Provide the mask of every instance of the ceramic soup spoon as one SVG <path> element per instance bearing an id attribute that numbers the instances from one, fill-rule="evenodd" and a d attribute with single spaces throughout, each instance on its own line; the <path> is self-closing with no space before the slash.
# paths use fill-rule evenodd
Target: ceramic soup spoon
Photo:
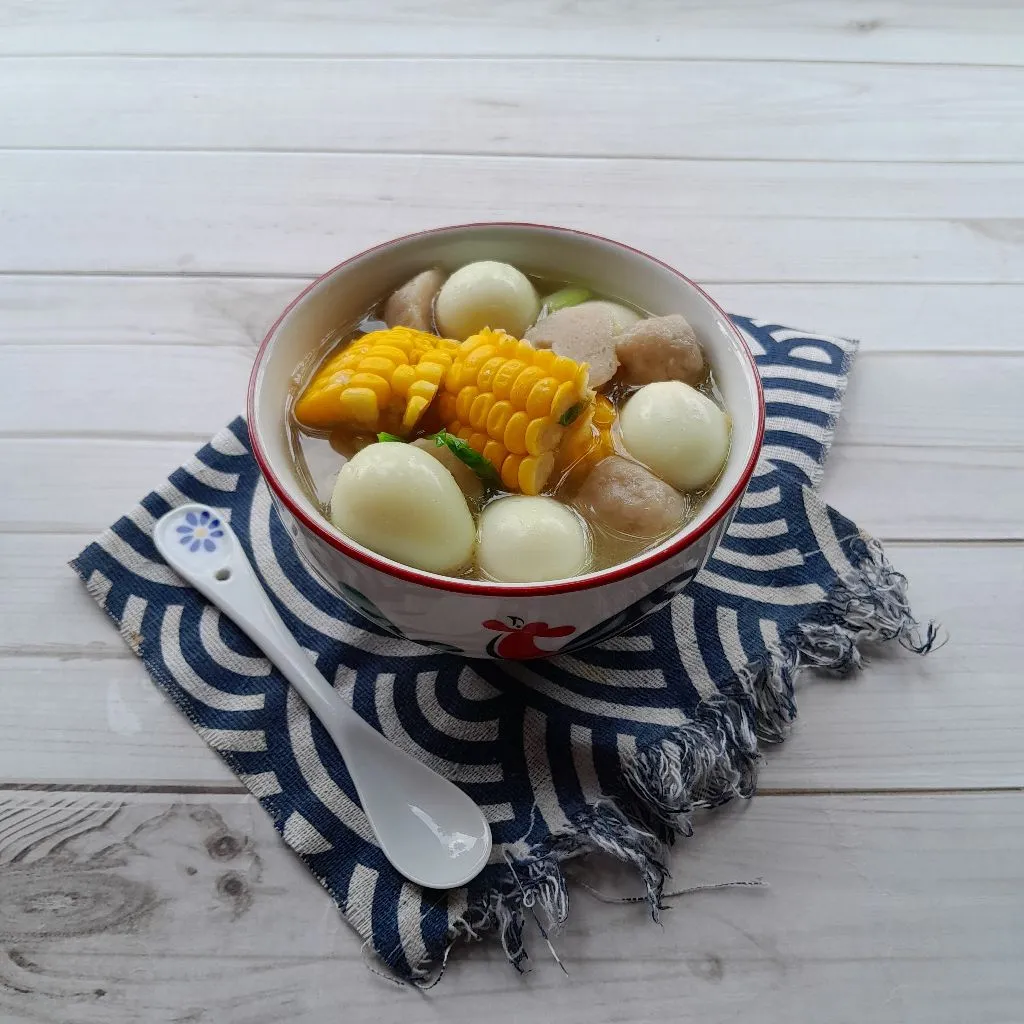
<path id="1" fill-rule="evenodd" d="M 343 757 L 365 813 L 385 856 L 404 877 L 425 887 L 445 889 L 467 884 L 487 863 L 492 843 L 489 827 L 479 807 L 457 787 L 391 743 L 356 714 L 323 677 L 285 627 L 259 581 L 234 532 L 216 510 L 196 503 L 176 508 L 157 521 L 154 534 L 156 548 L 174 570 L 243 629 L 299 693 L 328 732 Z"/>

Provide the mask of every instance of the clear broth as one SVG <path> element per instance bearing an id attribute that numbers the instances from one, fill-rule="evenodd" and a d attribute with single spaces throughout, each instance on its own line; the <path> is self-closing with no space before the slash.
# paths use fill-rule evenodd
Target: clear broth
<path id="1" fill-rule="evenodd" d="M 383 298 L 354 324 L 329 336 L 294 372 L 290 386 L 287 415 L 289 449 L 300 481 L 308 496 L 326 519 L 330 521 L 329 507 L 335 480 L 340 469 L 359 449 L 377 441 L 376 434 L 341 429 L 328 433 L 312 431 L 298 424 L 292 411 L 295 402 L 319 366 L 334 353 L 367 333 L 387 328 L 379 315 L 383 305 Z M 703 507 L 713 483 L 701 491 L 679 492 L 687 503 L 686 517 L 681 524 L 653 539 L 620 534 L 585 518 L 591 545 L 590 560 L 584 572 L 598 571 L 623 563 L 656 546 L 691 522 Z M 543 493 L 562 501 L 584 520 L 574 500 L 577 487 L 569 484 L 573 463 Z M 595 390 L 610 400 L 619 411 L 630 395 L 639 389 L 614 380 Z M 574 282 L 560 281 L 528 275 L 542 296 L 563 288 L 576 286 Z M 725 405 L 711 371 L 698 388 L 724 410 Z M 484 500 L 471 507 L 475 517 L 491 502 L 510 493 L 503 490 L 485 494 Z M 623 447 L 617 421 L 612 430 L 615 453 L 631 461 L 636 461 Z M 474 566 L 469 566 L 458 578 L 488 579 Z M 605 299 L 629 306 L 645 317 L 651 315 L 635 305 L 594 293 L 592 298 Z M 432 433 L 426 430 L 411 435 L 410 441 Z"/>

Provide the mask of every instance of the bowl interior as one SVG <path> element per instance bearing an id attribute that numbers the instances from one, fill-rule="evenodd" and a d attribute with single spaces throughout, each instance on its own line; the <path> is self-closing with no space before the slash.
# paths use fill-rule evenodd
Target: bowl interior
<path id="1" fill-rule="evenodd" d="M 254 429 L 270 468 L 292 503 L 331 535 L 359 549 L 324 520 L 302 488 L 289 455 L 284 412 L 291 380 L 299 364 L 339 329 L 355 322 L 379 299 L 419 271 L 435 264 L 450 270 L 479 259 L 503 260 L 534 274 L 586 285 L 596 292 L 634 304 L 655 315 L 682 313 L 703 343 L 733 423 L 733 438 L 728 464 L 696 519 L 686 525 L 686 533 L 696 530 L 713 517 L 743 477 L 753 455 L 760 424 L 760 390 L 748 352 L 724 314 L 693 285 L 673 270 L 638 252 L 604 239 L 543 226 L 494 224 L 447 228 L 386 243 L 344 263 L 315 284 L 290 308 L 268 338 L 254 367 L 252 416 Z M 374 560 L 390 563 L 388 559 L 369 553 Z"/>

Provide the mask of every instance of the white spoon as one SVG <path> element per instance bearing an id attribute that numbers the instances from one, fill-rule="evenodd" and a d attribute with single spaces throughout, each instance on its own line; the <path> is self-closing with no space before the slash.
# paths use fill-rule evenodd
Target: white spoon
<path id="1" fill-rule="evenodd" d="M 467 884 L 487 863 L 492 843 L 489 826 L 479 807 L 457 787 L 391 743 L 369 725 L 335 692 L 289 633 L 265 593 L 233 531 L 216 510 L 196 503 L 173 509 L 157 522 L 153 536 L 157 549 L 172 568 L 245 631 L 300 694 L 332 738 L 343 757 L 365 813 L 386 857 L 403 876 L 425 887 L 445 889 Z"/>

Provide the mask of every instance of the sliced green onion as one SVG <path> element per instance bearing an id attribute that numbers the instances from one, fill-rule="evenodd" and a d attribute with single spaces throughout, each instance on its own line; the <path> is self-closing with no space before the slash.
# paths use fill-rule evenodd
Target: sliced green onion
<path id="1" fill-rule="evenodd" d="M 543 301 L 543 305 L 549 315 L 559 310 L 580 304 L 592 298 L 592 294 L 587 288 L 571 286 L 559 290 L 546 297 Z"/>
<path id="2" fill-rule="evenodd" d="M 573 423 L 583 411 L 588 403 L 584 400 L 574 404 L 562 414 L 558 421 L 561 426 L 566 427 Z"/>
<path id="3" fill-rule="evenodd" d="M 474 471 L 485 485 L 496 488 L 501 486 L 500 477 L 492 462 L 479 453 L 466 441 L 442 429 L 438 434 L 434 435 L 435 443 L 438 447 L 447 447 L 457 458 Z"/>
<path id="4" fill-rule="evenodd" d="M 386 432 L 378 432 L 377 436 L 378 442 L 400 442 L 404 443 L 405 439 L 396 435 Z"/>

